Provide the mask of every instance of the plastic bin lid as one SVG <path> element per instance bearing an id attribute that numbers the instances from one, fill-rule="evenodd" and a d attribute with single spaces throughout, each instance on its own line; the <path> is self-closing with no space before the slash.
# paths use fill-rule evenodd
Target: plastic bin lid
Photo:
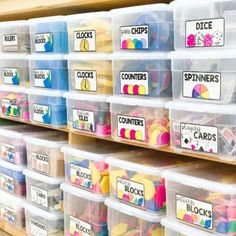
<path id="1" fill-rule="evenodd" d="M 69 193 L 76 196 L 87 200 L 103 203 L 105 200 L 107 198 L 100 195 L 84 190 L 80 189 L 81 188 L 74 187 L 70 185 L 63 183 L 62 185 L 61 183 L 61 188 L 64 192 Z"/>
<path id="2" fill-rule="evenodd" d="M 29 59 L 29 55 L 27 54 L 14 54 L 7 53 L 3 54 L 0 54 L 0 59 L 3 60 L 23 60 L 27 61 Z"/>
<path id="3" fill-rule="evenodd" d="M 98 102 L 108 102 L 108 97 L 110 96 L 102 95 L 95 95 L 87 94 L 83 94 L 72 92 L 67 92 L 63 94 L 63 97 L 68 99 L 79 100 L 85 101 Z"/>
<path id="4" fill-rule="evenodd" d="M 26 168 L 26 167 L 14 164 L 11 163 L 3 160 L 0 160 L 0 166 L 4 168 L 9 169 L 16 172 L 23 172 Z"/>
<path id="5" fill-rule="evenodd" d="M 0 27 L 2 28 L 12 26 L 16 26 L 18 28 L 20 26 L 24 25 L 28 25 L 28 21 L 24 20 L 19 20 L 21 21 L 10 21 L 0 22 Z"/>
<path id="6" fill-rule="evenodd" d="M 189 166 L 181 167 L 168 170 L 164 171 L 162 176 L 168 180 L 181 184 L 193 187 L 202 189 L 213 192 L 218 192 L 226 194 L 236 194 L 236 177 L 235 166 L 229 166 L 229 165 L 224 168 L 223 164 L 207 162 L 203 163 L 199 163 Z"/>
<path id="7" fill-rule="evenodd" d="M 68 60 L 83 60 L 81 61 L 88 60 L 110 60 L 110 54 L 108 53 L 78 53 L 80 54 L 76 53 L 70 53 L 72 54 L 68 54 L 64 57 Z"/>
<path id="8" fill-rule="evenodd" d="M 92 18 L 98 17 L 105 18 L 109 18 L 111 17 L 109 12 L 105 11 L 102 11 L 98 12 L 93 12 L 87 13 L 77 14 L 69 15 L 66 17 L 67 21 L 71 21 L 83 18 L 87 20 L 87 19 Z"/>
<path id="9" fill-rule="evenodd" d="M 60 22 L 65 21 L 65 16 L 50 16 L 48 17 L 43 17 L 35 18 L 28 20 L 30 26 L 30 24 L 32 24 L 45 23 L 45 24 L 49 22 L 51 23 L 56 22 Z"/>
<path id="10" fill-rule="evenodd" d="M 22 207 L 23 207 L 23 205 L 25 201 L 25 199 L 23 198 L 18 197 L 2 190 L 0 190 L 0 204 L 2 204 L 8 207 L 11 205 L 13 205 L 19 208 Z"/>
<path id="11" fill-rule="evenodd" d="M 55 185 L 60 185 L 64 180 L 64 178 L 59 178 L 51 177 L 41 174 L 38 173 L 27 169 L 25 169 L 23 173 L 24 173 L 24 175 L 35 180 L 43 182 L 48 184 Z"/>
<path id="12" fill-rule="evenodd" d="M 63 220 L 64 218 L 64 214 L 62 213 L 49 212 L 33 205 L 25 201 L 23 205 L 24 209 L 30 213 L 34 216 L 39 216 L 48 220 L 52 221 Z"/>
<path id="13" fill-rule="evenodd" d="M 111 59 L 114 60 L 164 60 L 168 59 L 168 53 L 164 52 L 158 52 L 154 53 L 152 52 L 132 53 L 134 52 L 127 53 L 117 52 L 119 53 L 114 53 L 111 55 Z"/>
<path id="14" fill-rule="evenodd" d="M 187 102 L 189 103 L 183 102 L 175 102 L 171 101 L 166 104 L 166 108 L 172 110 L 186 111 L 206 113 L 223 114 L 232 115 L 236 115 L 236 112 L 235 105 L 221 105 L 219 108 L 219 105 L 215 104 L 205 104 L 195 103 Z"/>
<path id="15" fill-rule="evenodd" d="M 193 4 L 208 4 L 214 2 L 225 2 L 228 0 L 190 0 L 192 1 L 186 0 L 176 0 L 172 2 L 171 1 L 170 6 L 176 7 L 178 6 L 182 6 L 184 5 L 185 7 L 190 5 Z"/>
<path id="16" fill-rule="evenodd" d="M 164 108 L 166 107 L 166 103 L 170 100 L 166 99 L 154 99 L 142 98 L 138 98 L 128 97 L 128 98 L 124 96 L 111 96 L 110 98 L 109 96 L 108 102 L 110 102 L 112 104 L 128 105 L 133 106 L 142 106 L 147 107 L 160 108 Z"/>
<path id="17" fill-rule="evenodd" d="M 212 233 L 208 233 L 204 231 L 198 229 L 187 225 L 186 224 L 180 223 L 176 220 L 171 219 L 167 218 L 164 218 L 161 220 L 161 224 L 166 228 L 184 235 L 199 236 L 213 236 L 213 234 Z"/>
<path id="18" fill-rule="evenodd" d="M 26 93 L 30 95 L 46 96 L 53 97 L 62 97 L 64 92 L 65 91 L 54 90 L 46 89 L 42 89 L 30 88 L 26 90 Z"/>
<path id="19" fill-rule="evenodd" d="M 31 54 L 33 55 L 29 55 L 28 58 L 30 60 L 39 60 L 46 61 L 50 61 L 57 60 L 55 61 L 62 60 L 66 60 L 64 55 L 60 54 L 47 54 L 47 56 L 44 55 L 46 54 Z"/>
<path id="20" fill-rule="evenodd" d="M 24 93 L 26 92 L 26 88 L 24 87 L 9 85 L 0 85 L 0 91 L 15 93 Z"/>
<path id="21" fill-rule="evenodd" d="M 156 214 L 148 212 L 125 204 L 114 200 L 110 198 L 105 199 L 105 203 L 108 207 L 125 214 L 130 216 L 134 216 L 135 218 L 139 218 L 141 219 L 149 222 L 160 223 L 162 218 L 166 215 L 164 214 Z"/>

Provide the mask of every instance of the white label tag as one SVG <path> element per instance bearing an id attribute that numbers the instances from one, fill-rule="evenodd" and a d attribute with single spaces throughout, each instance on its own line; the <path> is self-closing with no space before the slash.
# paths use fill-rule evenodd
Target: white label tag
<path id="1" fill-rule="evenodd" d="M 13 100 L 8 99 L 4 99 L 6 98 L 2 99 L 2 110 L 4 115 L 15 117 L 18 115 L 18 106 L 16 104 L 16 99 L 11 99 Z"/>
<path id="2" fill-rule="evenodd" d="M 47 106 L 38 104 L 34 104 L 33 107 L 34 111 L 33 116 L 33 120 L 39 122 L 43 123 L 47 123 L 47 124 L 51 122 L 51 111 L 50 106 Z"/>
<path id="3" fill-rule="evenodd" d="M 38 52 L 52 52 L 53 50 L 53 37 L 52 33 L 41 33 L 43 34 L 39 33 L 41 34 L 35 34 L 35 51 Z"/>
<path id="4" fill-rule="evenodd" d="M 207 126 L 198 125 L 185 123 L 181 123 L 180 125 L 181 137 L 181 148 L 190 149 L 188 150 L 197 151 L 210 153 L 214 153 L 217 154 L 218 152 L 218 131 L 217 127 Z"/>
<path id="5" fill-rule="evenodd" d="M 4 68 L 4 83 L 6 84 L 19 85 L 20 83 L 19 76 L 19 72 L 18 68 Z"/>
<path id="6" fill-rule="evenodd" d="M 34 236 L 48 236 L 47 227 L 47 226 L 31 218 L 30 219 L 30 233 Z"/>
<path id="7" fill-rule="evenodd" d="M 32 161 L 31 166 L 32 164 L 32 169 L 48 174 L 49 174 L 50 168 L 49 163 L 48 156 L 43 154 L 33 152 L 32 155 Z"/>
<path id="8" fill-rule="evenodd" d="M 92 234 L 91 229 L 91 225 L 87 223 L 72 216 L 70 218 L 70 231 L 71 235 L 76 235 L 74 234 L 78 235 L 77 234 L 81 236 L 91 236 Z"/>
<path id="9" fill-rule="evenodd" d="M 219 73 L 198 72 L 197 72 L 183 72 L 183 97 L 199 99 L 210 100 L 219 100 L 221 97 L 221 74 Z"/>
<path id="10" fill-rule="evenodd" d="M 91 189 L 92 187 L 92 171 L 90 169 L 81 167 L 76 165 L 71 164 L 70 166 L 71 178 L 71 182 L 81 186 L 87 188 Z"/>
<path id="11" fill-rule="evenodd" d="M 15 146 L 3 143 L 1 143 L 1 156 L 2 158 L 7 160 L 11 162 L 14 162 L 16 157 L 15 150 L 16 152 L 16 150 Z"/>
<path id="12" fill-rule="evenodd" d="M 3 36 L 3 46 L 17 46 L 18 44 L 18 38 L 17 34 L 6 34 L 4 35 Z"/>
<path id="13" fill-rule="evenodd" d="M 213 209 L 212 204 L 206 202 L 200 201 L 180 195 L 176 194 L 176 218 L 182 221 L 199 226 L 200 227 L 210 230 L 212 230 L 213 226 L 212 224 L 213 216 Z"/>
<path id="14" fill-rule="evenodd" d="M 149 79 L 148 72 L 120 72 L 121 93 L 121 94 L 138 95 L 148 95 L 149 93 L 149 88 L 148 83 Z"/>
<path id="15" fill-rule="evenodd" d="M 138 206 L 143 207 L 144 205 L 144 185 L 142 184 L 127 180 L 128 179 L 119 178 L 118 177 L 116 181 L 117 189 L 116 194 L 117 198 L 123 200 L 123 201 L 131 203 Z"/>
<path id="16" fill-rule="evenodd" d="M 149 26 L 147 25 L 133 25 L 131 26 L 121 26 L 120 29 L 120 43 L 121 43 L 120 47 L 121 49 L 136 50 L 149 49 Z"/>
<path id="17" fill-rule="evenodd" d="M 34 83 L 35 87 L 51 88 L 52 86 L 51 70 L 40 70 L 36 69 L 38 70 L 34 70 Z"/>
<path id="18" fill-rule="evenodd" d="M 13 224 L 15 220 L 15 215 L 14 210 L 6 206 L 2 205 L 1 206 L 1 214 L 0 218 L 4 219 L 4 220 L 10 224 Z"/>
<path id="19" fill-rule="evenodd" d="M 31 186 L 31 201 L 36 204 L 45 208 L 48 208 L 48 192 L 45 190 L 38 188 L 34 186 Z"/>
<path id="20" fill-rule="evenodd" d="M 95 52 L 96 50 L 96 31 L 94 30 L 87 30 L 85 31 L 75 31 L 74 34 L 74 51 L 79 52 Z"/>
<path id="21" fill-rule="evenodd" d="M 127 116 L 118 115 L 118 136 L 124 138 L 134 140 L 145 141 L 146 137 L 146 123 L 144 118 Z"/>
<path id="22" fill-rule="evenodd" d="M 200 20 L 186 21 L 186 47 L 220 47 L 224 46 L 225 38 L 225 22 L 224 18 L 221 18 L 217 19 L 208 19 Z"/>
<path id="23" fill-rule="evenodd" d="M 0 176 L 0 180 L 1 188 L 11 193 L 14 193 L 14 178 L 4 174 L 1 174 Z"/>
<path id="24" fill-rule="evenodd" d="M 73 109 L 73 128 L 76 129 L 88 131 L 93 132 L 95 132 L 95 125 L 94 112 L 82 110 Z"/>
<path id="25" fill-rule="evenodd" d="M 96 71 L 89 71 L 75 70 L 74 76 L 75 78 L 75 89 L 81 91 L 85 91 L 96 92 L 97 88 L 97 84 Z"/>

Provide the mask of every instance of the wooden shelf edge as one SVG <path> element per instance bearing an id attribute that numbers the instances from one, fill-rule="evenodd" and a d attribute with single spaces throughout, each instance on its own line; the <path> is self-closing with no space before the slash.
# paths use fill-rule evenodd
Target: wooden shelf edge
<path id="1" fill-rule="evenodd" d="M 15 236 L 27 236 L 26 232 L 23 230 L 18 229 L 15 227 L 7 223 L 2 220 L 0 222 L 0 229 L 1 229 L 10 235 Z"/>

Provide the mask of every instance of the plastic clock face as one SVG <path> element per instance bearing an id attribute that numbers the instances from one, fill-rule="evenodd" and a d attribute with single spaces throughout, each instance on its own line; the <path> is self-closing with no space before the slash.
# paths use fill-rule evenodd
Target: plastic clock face
<path id="1" fill-rule="evenodd" d="M 80 45 L 80 50 L 83 51 L 89 51 L 89 43 L 86 39 L 82 39 L 84 40 L 81 40 Z"/>
<path id="2" fill-rule="evenodd" d="M 81 90 L 85 91 L 89 91 L 90 89 L 90 84 L 88 80 L 87 79 L 83 79 L 81 82 Z"/>

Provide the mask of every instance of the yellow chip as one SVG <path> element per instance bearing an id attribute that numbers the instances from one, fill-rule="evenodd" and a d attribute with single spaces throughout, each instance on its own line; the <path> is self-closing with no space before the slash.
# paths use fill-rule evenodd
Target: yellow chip
<path id="1" fill-rule="evenodd" d="M 145 95 L 146 93 L 146 88 L 142 85 L 140 85 L 138 89 L 139 94 L 141 95 Z"/>
<path id="2" fill-rule="evenodd" d="M 100 181 L 101 192 L 104 193 L 108 193 L 109 191 L 109 176 L 103 176 L 101 182 Z"/>
<path id="3" fill-rule="evenodd" d="M 142 140 L 143 138 L 142 132 L 140 131 L 136 131 L 135 135 L 135 139 L 138 140 Z"/>

